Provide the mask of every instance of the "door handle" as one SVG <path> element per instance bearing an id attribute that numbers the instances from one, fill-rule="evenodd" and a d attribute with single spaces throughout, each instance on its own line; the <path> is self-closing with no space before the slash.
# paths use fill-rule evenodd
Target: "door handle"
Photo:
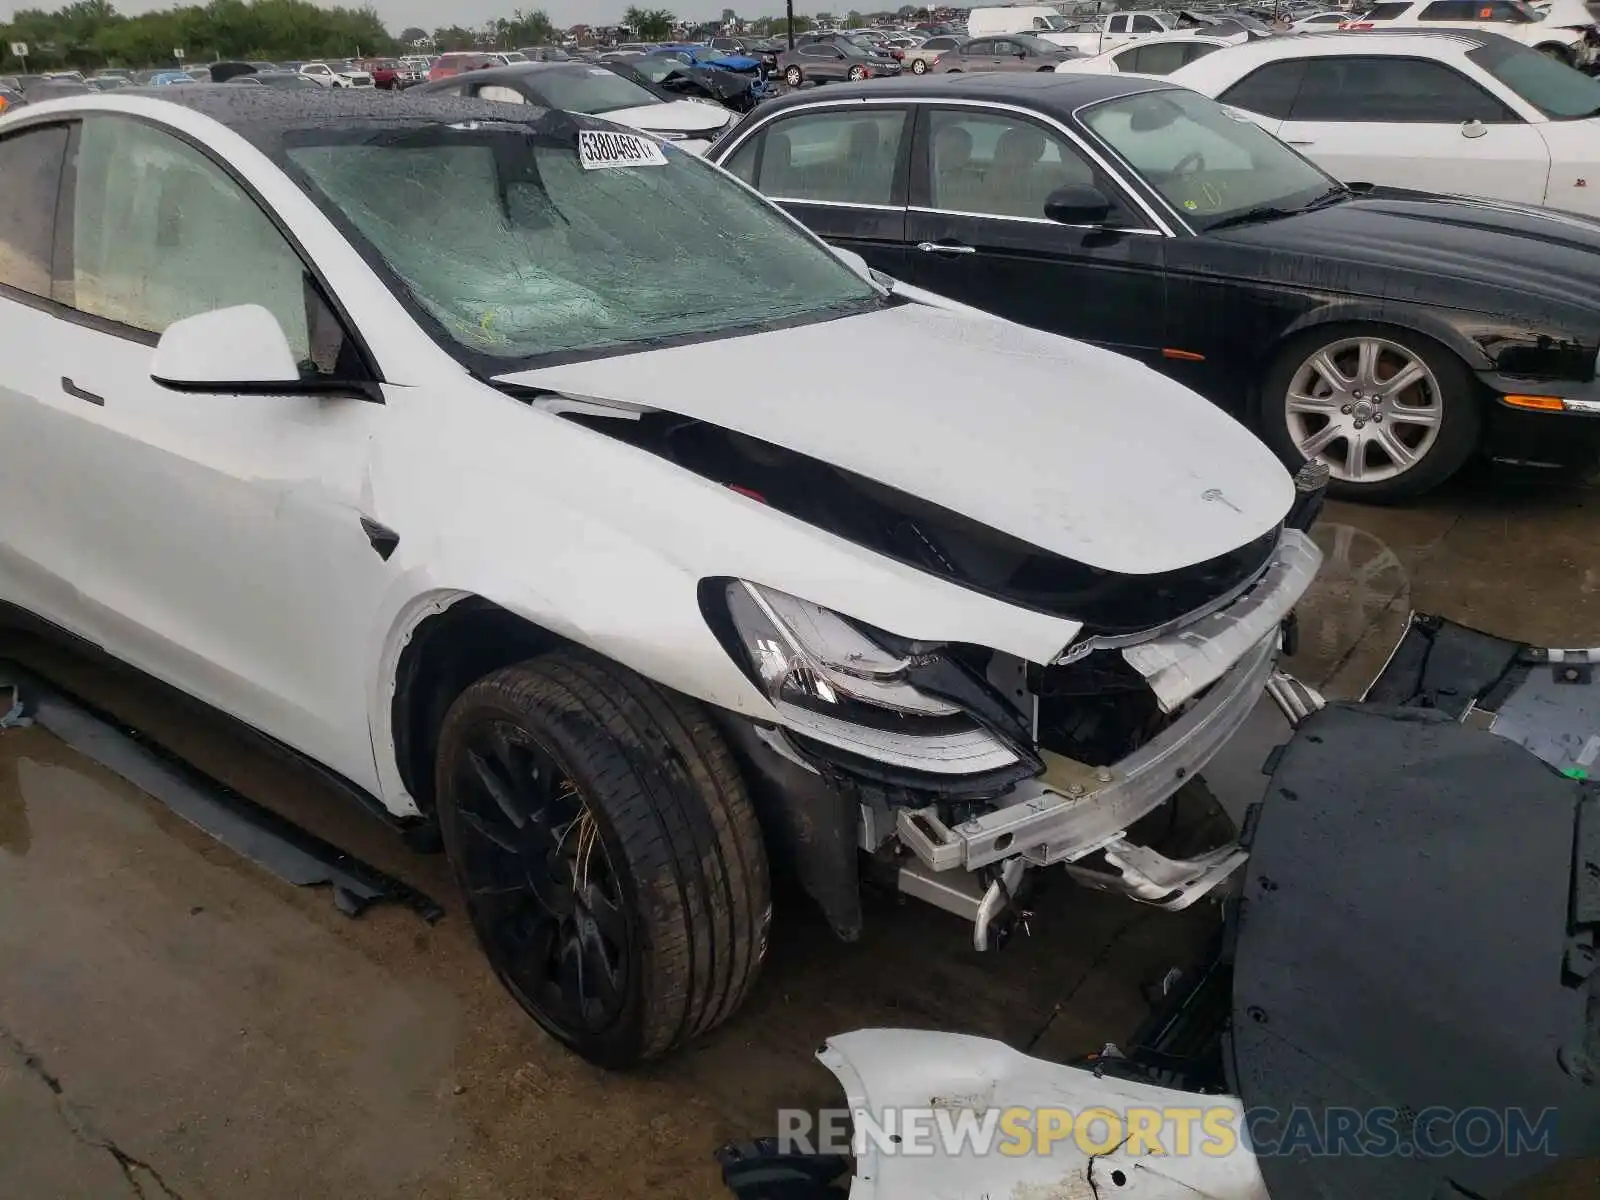
<path id="1" fill-rule="evenodd" d="M 956 255 L 968 255 L 976 253 L 975 247 L 958 244 L 952 244 L 928 242 L 920 242 L 917 247 L 918 251 L 933 253 Z"/>
<path id="2" fill-rule="evenodd" d="M 68 395 L 98 406 L 105 406 L 105 401 L 104 397 L 78 387 L 69 377 L 62 376 L 60 383 L 63 391 Z"/>

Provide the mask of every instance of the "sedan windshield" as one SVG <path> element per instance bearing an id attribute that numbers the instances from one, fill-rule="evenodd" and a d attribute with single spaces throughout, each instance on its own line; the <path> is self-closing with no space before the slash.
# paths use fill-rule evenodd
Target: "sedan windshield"
<path id="1" fill-rule="evenodd" d="M 663 102 L 659 97 L 636 83 L 602 67 L 571 70 L 565 69 L 530 72 L 524 83 L 537 92 L 547 106 L 586 115 L 592 115 Z"/>
<path id="2" fill-rule="evenodd" d="M 508 122 L 301 131 L 284 135 L 284 164 L 420 314 L 440 343 L 475 369 L 492 374 L 659 344 L 665 339 L 698 340 L 793 321 L 820 320 L 881 305 L 883 295 L 772 208 L 692 155 L 665 146 L 656 164 L 614 150 L 622 134 L 607 130 L 613 165 L 580 162 L 578 130 L 592 127 L 560 113 L 527 124 Z M 641 147 L 657 145 L 637 134 Z"/>
<path id="3" fill-rule="evenodd" d="M 1198 229 L 1236 223 L 1251 214 L 1283 215 L 1343 189 L 1329 176 L 1300 157 L 1245 116 L 1196 93 L 1176 89 L 1142 93 L 1102 102 L 1085 110 L 1082 119 L 1091 130 Z"/>
<path id="4" fill-rule="evenodd" d="M 1563 120 L 1600 116 L 1600 81 L 1534 49 L 1504 40 L 1470 50 L 1466 56 L 1550 119 Z"/>

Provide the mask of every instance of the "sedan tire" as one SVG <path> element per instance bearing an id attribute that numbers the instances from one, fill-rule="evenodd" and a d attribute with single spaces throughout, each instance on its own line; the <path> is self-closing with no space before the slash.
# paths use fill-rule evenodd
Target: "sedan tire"
<path id="1" fill-rule="evenodd" d="M 442 725 L 435 774 L 440 829 L 476 935 L 498 977 L 521 1006 L 551 1035 L 599 1066 L 624 1067 L 661 1056 L 721 1023 L 738 1008 L 759 971 L 771 922 L 768 865 L 755 814 L 729 749 L 702 706 L 603 659 L 580 652 L 559 652 L 497 671 L 471 685 L 454 701 Z"/>
<path id="2" fill-rule="evenodd" d="M 927 62 L 923 59 L 919 58 L 913 60 L 911 68 L 912 73 L 919 76 L 926 74 L 929 68 Z"/>
<path id="3" fill-rule="evenodd" d="M 791 65 L 785 69 L 784 75 L 785 83 L 792 88 L 798 88 L 801 84 L 803 80 L 803 75 L 801 69 L 797 66 Z"/>
<path id="4" fill-rule="evenodd" d="M 866 73 L 864 68 L 858 65 L 854 65 L 848 69 L 848 79 L 851 81 L 859 81 L 866 78 Z"/>
<path id="5" fill-rule="evenodd" d="M 1311 457 L 1319 458 L 1331 468 L 1330 493 L 1344 498 L 1381 503 L 1418 496 L 1446 480 L 1465 463 L 1478 446 L 1482 423 L 1478 382 L 1460 358 L 1433 340 L 1407 330 L 1366 323 L 1318 328 L 1292 339 L 1281 352 L 1262 387 L 1260 434 L 1292 470 Z"/>

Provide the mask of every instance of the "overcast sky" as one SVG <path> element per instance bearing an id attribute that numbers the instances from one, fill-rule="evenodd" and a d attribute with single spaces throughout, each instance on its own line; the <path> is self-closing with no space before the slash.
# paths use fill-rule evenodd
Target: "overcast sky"
<path id="1" fill-rule="evenodd" d="M 393 34 L 412 24 L 429 30 L 450 23 L 474 28 L 497 16 L 509 16 L 518 6 L 530 10 L 543 8 L 558 28 L 580 23 L 603 25 L 618 21 L 626 7 L 635 0 L 471 0 L 372 0 L 373 6 Z M 643 8 L 666 7 L 682 19 L 705 19 L 719 17 L 724 6 L 731 6 L 748 17 L 781 12 L 781 4 L 746 5 L 747 11 L 732 0 L 690 0 L 682 4 L 653 0 L 639 4 Z M 0 18 L 8 20 L 20 8 L 41 8 L 52 12 L 66 0 L 0 0 Z M 172 0 L 113 0 L 118 11 L 132 15 L 175 6 Z M 345 0 L 348 7 L 360 7 L 362 0 Z M 810 11 L 816 5 L 808 4 L 799 11 Z"/>

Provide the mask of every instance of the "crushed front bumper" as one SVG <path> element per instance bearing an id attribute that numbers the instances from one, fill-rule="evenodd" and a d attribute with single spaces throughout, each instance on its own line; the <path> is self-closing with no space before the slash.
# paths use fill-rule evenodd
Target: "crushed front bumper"
<path id="1" fill-rule="evenodd" d="M 917 858 L 901 871 L 901 889 L 973 918 L 977 948 L 988 946 L 987 919 L 1007 901 L 1025 869 L 1061 864 L 1078 883 L 1169 909 L 1186 908 L 1229 877 L 1247 857 L 1239 844 L 1226 845 L 1190 859 L 1173 859 L 1128 838 L 1129 828 L 1171 797 L 1202 770 L 1242 726 L 1264 693 L 1274 700 L 1293 725 L 1321 706 L 1321 698 L 1310 688 L 1275 670 L 1283 624 L 1315 575 L 1322 556 L 1306 535 L 1287 529 L 1271 564 L 1252 586 L 1226 606 L 1182 627 L 1120 649 L 1125 659 L 1146 680 L 1164 712 L 1179 713 L 1173 723 L 1137 751 L 1109 767 L 1093 767 L 1045 752 L 1046 771 L 1009 789 L 993 810 L 951 827 L 942 820 L 937 805 L 897 811 L 895 833 Z M 999 865 L 1005 870 L 984 889 L 970 875 Z"/>

